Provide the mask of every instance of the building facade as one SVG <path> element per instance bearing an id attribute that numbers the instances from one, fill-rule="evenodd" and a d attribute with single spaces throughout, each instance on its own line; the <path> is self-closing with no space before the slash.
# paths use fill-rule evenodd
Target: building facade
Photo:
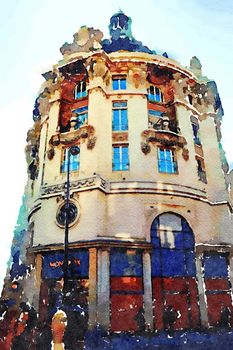
<path id="1" fill-rule="evenodd" d="M 69 169 L 70 183 L 68 277 L 71 312 L 77 312 L 77 305 L 84 310 L 84 329 L 91 328 L 99 324 L 106 330 L 117 331 L 137 331 L 140 327 L 140 316 L 142 312 L 146 330 L 160 330 L 164 328 L 164 312 L 171 305 L 177 312 L 175 329 L 183 329 L 215 326 L 219 324 L 223 310 L 228 308 L 232 311 L 233 260 L 232 251 L 233 235 L 231 183 L 226 181 L 228 168 L 221 145 L 221 122 L 223 111 L 215 82 L 202 75 L 201 63 L 195 56 L 191 59 L 189 68 L 182 66 L 165 53 L 161 55 L 151 50 L 133 37 L 131 31 L 131 19 L 120 11 L 110 19 L 110 39 L 103 40 L 103 34 L 97 29 L 83 27 L 75 34 L 73 43 L 63 45 L 61 49 L 63 59 L 53 66 L 52 70 L 43 74 L 45 82 L 42 86 L 33 111 L 34 125 L 28 133 L 28 143 L 26 149 L 29 177 L 26 193 L 28 213 L 28 227 L 18 255 L 13 254 L 10 283 L 21 285 L 25 293 L 17 298 L 28 300 L 37 310 L 41 320 L 46 320 L 62 306 L 65 212 L 65 199 L 67 187 L 67 173 Z M 68 154 L 72 146 L 78 146 L 78 154 Z M 10 290 L 5 287 L 3 293 L 4 298 L 8 296 Z M 20 256 L 24 250 L 24 263 Z M 20 272 L 23 262 L 26 267 Z"/>

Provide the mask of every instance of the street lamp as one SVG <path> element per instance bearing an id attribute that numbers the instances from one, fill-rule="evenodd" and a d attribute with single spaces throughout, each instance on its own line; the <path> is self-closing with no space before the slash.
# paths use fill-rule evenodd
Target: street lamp
<path id="1" fill-rule="evenodd" d="M 70 155 L 74 156 L 79 154 L 81 149 L 77 146 L 73 146 L 68 149 L 67 156 L 68 156 L 67 163 L 67 179 L 66 184 L 65 205 L 65 227 L 64 246 L 64 250 L 63 271 L 63 276 L 64 282 L 63 291 L 65 296 L 65 292 L 66 293 L 68 285 L 68 269 L 69 259 L 68 254 L 69 246 L 68 248 L 69 242 L 69 227 L 70 219 L 69 221 L 70 211 L 70 201 L 69 203 L 70 197 Z"/>

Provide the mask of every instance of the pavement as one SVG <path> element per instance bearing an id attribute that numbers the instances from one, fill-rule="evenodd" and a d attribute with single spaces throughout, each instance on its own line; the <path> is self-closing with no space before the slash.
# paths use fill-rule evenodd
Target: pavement
<path id="1" fill-rule="evenodd" d="M 150 334 L 145 333 L 143 334 L 137 334 L 123 333 L 106 335 L 99 329 L 87 333 L 85 337 L 84 346 L 84 350 L 155 350 L 221 350 L 233 350 L 233 330 L 221 329 L 216 330 L 194 331 L 176 331 L 173 336 L 171 336 L 165 332 L 162 332 Z"/>

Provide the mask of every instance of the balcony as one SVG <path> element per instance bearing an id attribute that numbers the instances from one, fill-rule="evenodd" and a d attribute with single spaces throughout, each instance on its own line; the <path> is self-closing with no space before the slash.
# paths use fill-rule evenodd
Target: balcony
<path id="1" fill-rule="evenodd" d="M 182 136 L 180 134 L 180 130 L 177 126 L 177 125 L 176 121 L 171 120 L 165 115 L 164 114 L 161 118 L 157 118 L 149 116 L 149 120 L 148 129 L 143 131 L 142 136 L 146 142 L 147 143 L 158 143 L 164 146 L 176 146 L 182 148 L 187 144 L 186 139 Z"/>
<path id="2" fill-rule="evenodd" d="M 90 149 L 94 147 L 96 139 L 94 135 L 95 134 L 95 130 L 93 126 L 89 125 L 86 124 L 79 127 L 78 129 L 70 128 L 70 131 L 61 133 L 58 133 L 52 136 L 49 143 L 53 146 L 57 146 L 60 144 L 67 146 L 70 146 L 84 141 L 87 140 L 87 147 Z"/>

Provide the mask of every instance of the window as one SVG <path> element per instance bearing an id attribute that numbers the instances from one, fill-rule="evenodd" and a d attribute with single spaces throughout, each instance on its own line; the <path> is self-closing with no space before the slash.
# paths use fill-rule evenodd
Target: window
<path id="1" fill-rule="evenodd" d="M 177 162 L 175 159 L 175 153 L 174 151 L 170 149 L 158 148 L 158 168 L 159 172 L 172 174 L 173 173 L 177 173 Z"/>
<path id="2" fill-rule="evenodd" d="M 114 131 L 123 131 L 128 130 L 128 125 L 127 106 L 127 102 L 122 102 L 118 101 L 120 102 L 113 102 L 113 110 L 112 129 Z"/>
<path id="3" fill-rule="evenodd" d="M 78 129 L 81 126 L 85 124 L 87 124 L 88 116 L 88 106 L 83 106 L 85 107 L 82 107 L 72 111 L 72 115 L 76 117 L 76 123 L 74 127 L 74 129 Z"/>
<path id="4" fill-rule="evenodd" d="M 126 77 L 124 76 L 118 77 L 120 76 L 116 76 L 112 78 L 112 89 L 115 90 L 125 90 L 126 88 Z"/>
<path id="5" fill-rule="evenodd" d="M 74 155 L 70 154 L 70 171 L 75 171 L 79 170 L 80 162 L 80 153 L 76 155 Z M 68 168 L 68 152 L 69 148 L 65 148 L 63 154 L 63 159 L 61 167 L 61 171 L 62 173 L 67 172 Z"/>
<path id="6" fill-rule="evenodd" d="M 191 119 L 190 117 L 193 133 L 193 139 L 195 144 L 197 145 L 201 145 L 201 142 L 199 136 L 199 126 L 198 121 L 196 117 L 191 116 Z"/>
<path id="7" fill-rule="evenodd" d="M 207 181 L 205 169 L 204 162 L 203 158 L 196 156 L 197 166 L 197 168 L 199 180 L 205 183 L 207 183 Z"/>
<path id="8" fill-rule="evenodd" d="M 158 87 L 153 86 L 149 86 L 151 87 L 148 90 L 148 100 L 152 102 L 163 102 L 163 95 L 161 91 Z"/>
<path id="9" fill-rule="evenodd" d="M 87 96 L 87 86 L 85 81 L 82 81 L 78 82 L 75 88 L 75 99 L 79 99 Z"/>
<path id="10" fill-rule="evenodd" d="M 153 221 L 151 228 L 151 241 L 153 249 L 152 252 L 152 276 L 154 277 L 158 276 L 162 277 L 183 276 L 196 276 L 195 258 L 194 247 L 195 247 L 194 236 L 192 231 L 185 219 L 173 213 L 163 213 Z"/>
<path id="11" fill-rule="evenodd" d="M 113 170 L 116 171 L 120 171 L 120 170 L 124 171 L 129 169 L 129 159 L 128 150 L 128 146 L 114 146 L 113 149 Z"/>

